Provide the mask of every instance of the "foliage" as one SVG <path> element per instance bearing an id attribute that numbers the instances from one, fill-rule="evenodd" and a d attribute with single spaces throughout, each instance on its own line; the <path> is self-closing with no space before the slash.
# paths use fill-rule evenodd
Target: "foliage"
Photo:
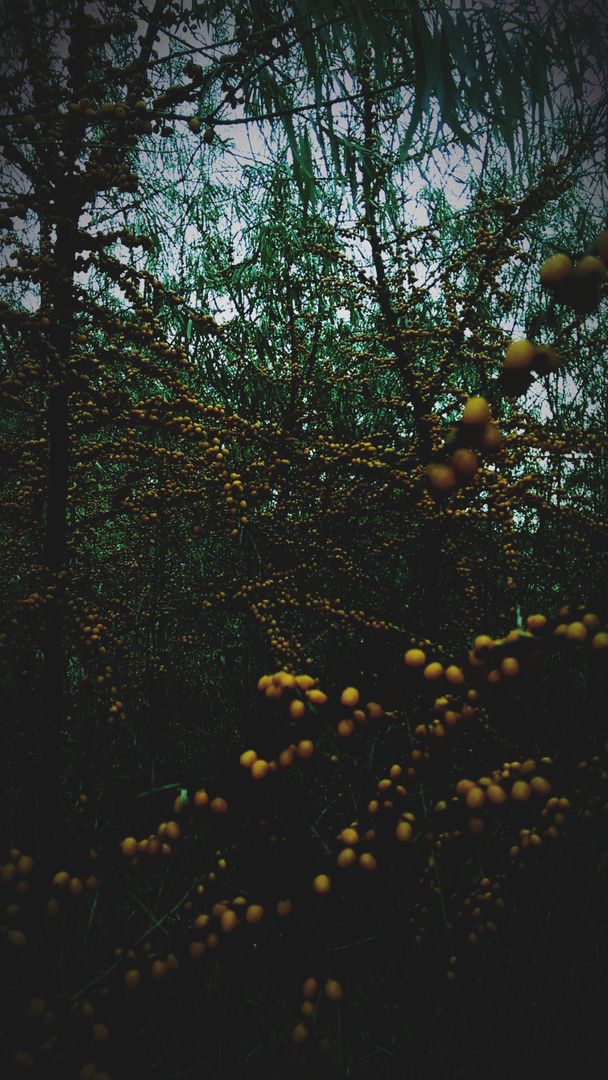
<path id="1" fill-rule="evenodd" d="M 608 241 L 605 216 L 606 44 L 593 3 L 573 14 L 566 5 L 321 3 L 149 4 L 61 2 L 3 9 L 2 160 L 0 356 L 3 584 L 0 623 L 5 738 L 1 886 L 6 1071 L 79 1077 L 310 1076 L 464 1077 L 592 1074 L 605 1002 L 606 608 L 607 380 L 604 366 Z"/>

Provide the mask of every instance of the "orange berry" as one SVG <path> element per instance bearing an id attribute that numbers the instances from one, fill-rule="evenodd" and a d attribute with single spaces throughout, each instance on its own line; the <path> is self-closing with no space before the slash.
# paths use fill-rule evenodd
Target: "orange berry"
<path id="1" fill-rule="evenodd" d="M 327 979 L 324 986 L 324 993 L 326 998 L 333 1003 L 337 1003 L 343 998 L 343 991 L 339 982 L 334 979 Z"/>
<path id="2" fill-rule="evenodd" d="M 424 669 L 423 676 L 429 681 L 436 681 L 443 677 L 444 671 L 442 664 L 436 661 L 428 664 Z"/>
<path id="3" fill-rule="evenodd" d="M 225 910 L 221 916 L 220 923 L 222 931 L 227 933 L 232 931 L 236 927 L 238 920 L 235 912 L 229 909 L 230 910 Z"/>
<path id="4" fill-rule="evenodd" d="M 264 913 L 264 908 L 259 904 L 252 904 L 247 907 L 245 915 L 246 922 L 251 925 L 259 923 L 263 917 Z"/>
<path id="5" fill-rule="evenodd" d="M 526 622 L 527 629 L 533 632 L 546 628 L 547 620 L 545 616 L 541 614 L 534 614 L 527 617 Z"/>
<path id="6" fill-rule="evenodd" d="M 353 848 L 347 847 L 340 851 L 336 859 L 336 863 L 339 868 L 344 869 L 349 867 L 357 861 L 357 857 Z"/>
<path id="7" fill-rule="evenodd" d="M 426 471 L 427 478 L 430 485 L 434 490 L 440 493 L 447 493 L 451 491 L 456 487 L 457 481 L 456 473 L 453 466 L 439 463 L 428 464 Z"/>
<path id="8" fill-rule="evenodd" d="M 21 876 L 29 876 L 33 870 L 34 862 L 33 857 L 26 855 L 20 855 L 16 864 L 17 873 Z"/>
<path id="9" fill-rule="evenodd" d="M 354 708 L 358 703 L 360 699 L 359 691 L 353 687 L 348 687 L 343 690 L 340 701 L 343 706 Z"/>
<path id="10" fill-rule="evenodd" d="M 514 677 L 518 675 L 520 670 L 519 661 L 514 657 L 507 656 L 501 661 L 501 672 L 508 677 Z"/>
<path id="11" fill-rule="evenodd" d="M 287 689 L 293 689 L 296 685 L 296 680 L 294 675 L 285 671 L 280 671 L 275 677 L 275 681 L 280 686 Z"/>
<path id="12" fill-rule="evenodd" d="M 311 689 L 306 691 L 306 695 L 311 702 L 315 705 L 322 705 L 326 703 L 328 699 L 325 693 L 317 689 Z"/>
<path id="13" fill-rule="evenodd" d="M 303 675 L 296 676 L 296 684 L 298 688 L 305 691 L 306 690 L 311 689 L 314 685 L 315 680 L 311 676 L 306 674 L 301 674 Z"/>
<path id="14" fill-rule="evenodd" d="M 463 669 L 455 665 L 449 665 L 446 669 L 445 674 L 447 681 L 453 685 L 462 685 L 465 681 Z"/>
<path id="15" fill-rule="evenodd" d="M 300 719 L 306 714 L 306 707 L 304 702 L 300 698 L 296 698 L 290 702 L 289 709 L 290 714 L 293 719 Z"/>
<path id="16" fill-rule="evenodd" d="M 141 975 L 138 969 L 130 969 L 125 973 L 123 981 L 126 989 L 130 991 L 138 987 L 141 981 Z"/>
<path id="17" fill-rule="evenodd" d="M 494 645 L 494 641 L 489 635 L 481 634 L 476 637 L 474 641 L 474 649 L 478 652 L 483 652 L 491 649 Z"/>
<path id="18" fill-rule="evenodd" d="M 23 931 L 16 929 L 8 930 L 6 937 L 8 942 L 12 945 L 18 948 L 25 946 L 27 939 L 26 935 Z"/>
<path id="19" fill-rule="evenodd" d="M 513 785 L 511 789 L 511 797 L 516 801 L 524 802 L 529 799 L 531 791 L 530 785 L 526 781 L 518 780 Z"/>
<path id="20" fill-rule="evenodd" d="M 376 870 L 378 865 L 374 855 L 368 852 L 364 852 L 359 857 L 359 864 L 362 869 L 367 872 L 372 872 Z"/>
<path id="21" fill-rule="evenodd" d="M 486 790 L 486 794 L 488 801 L 495 805 L 502 805 L 507 799 L 507 795 L 503 788 L 497 784 L 490 784 Z"/>
<path id="22" fill-rule="evenodd" d="M 577 641 L 584 641 L 588 635 L 588 627 L 581 621 L 575 621 L 569 625 L 566 632 L 566 636 L 568 640 Z"/>
<path id="23" fill-rule="evenodd" d="M 413 834 L 413 830 L 410 823 L 402 820 L 397 825 L 395 831 L 395 837 L 400 842 L 408 842 L 411 838 Z"/>
<path id="24" fill-rule="evenodd" d="M 132 857 L 136 854 L 138 845 L 137 844 L 137 840 L 133 837 L 128 837 L 122 840 L 120 847 L 123 854 L 127 857 Z"/>
<path id="25" fill-rule="evenodd" d="M 467 792 L 465 800 L 466 804 L 469 809 L 478 809 L 482 807 L 486 798 L 486 794 L 483 789 L 477 786 L 473 786 Z"/>
<path id="26" fill-rule="evenodd" d="M 459 478 L 463 480 L 468 480 L 472 478 L 478 470 L 479 464 L 478 458 L 474 451 L 464 448 L 459 448 L 452 455 L 451 462 Z"/>
<path id="27" fill-rule="evenodd" d="M 354 721 L 349 718 L 344 718 L 339 721 L 336 729 L 338 734 L 342 737 L 350 737 L 354 732 Z"/>
<path id="28" fill-rule="evenodd" d="M 249 769 L 254 763 L 257 759 L 257 755 L 256 750 L 250 749 L 243 752 L 240 756 L 240 764 L 244 767 Z"/>
<path id="29" fill-rule="evenodd" d="M 569 256 L 563 253 L 557 253 L 546 260 L 542 265 L 539 273 L 541 285 L 545 287 L 550 288 L 558 284 L 562 281 L 572 272 L 573 264 Z"/>
<path id="30" fill-rule="evenodd" d="M 423 666 L 426 662 L 426 653 L 422 650 L 417 648 L 413 648 L 406 651 L 404 655 L 404 661 L 406 666 L 416 668 Z"/>
<path id="31" fill-rule="evenodd" d="M 256 759 L 251 766 L 251 775 L 254 780 L 258 781 L 264 778 L 268 774 L 269 768 L 268 762 L 263 759 Z"/>
<path id="32" fill-rule="evenodd" d="M 318 981 L 313 977 L 308 977 L 304 982 L 302 989 L 302 996 L 306 999 L 312 999 L 317 994 L 319 987 Z"/>
<path id="33" fill-rule="evenodd" d="M 601 259 L 596 256 L 590 255 L 586 255 L 577 262 L 574 268 L 574 274 L 576 278 L 585 279 L 595 277 L 602 277 L 606 274 L 606 269 Z"/>
<path id="34" fill-rule="evenodd" d="M 533 776 L 530 782 L 530 787 L 535 794 L 542 795 L 549 795 L 551 791 L 551 783 L 543 777 L 536 775 L 538 776 Z"/>
<path id="35" fill-rule="evenodd" d="M 313 890 L 319 895 L 325 895 L 329 893 L 331 889 L 331 881 L 328 875 L 324 874 L 318 874 L 313 881 Z"/>
<path id="36" fill-rule="evenodd" d="M 349 846 L 353 846 L 358 843 L 360 838 L 358 832 L 352 827 L 347 827 L 342 830 L 338 836 L 338 839 L 343 843 Z"/>
<path id="37" fill-rule="evenodd" d="M 495 421 L 490 421 L 485 427 L 480 436 L 479 440 L 481 447 L 489 452 L 495 451 L 501 446 L 502 438 L 498 425 Z"/>
<path id="38" fill-rule="evenodd" d="M 469 398 L 465 405 L 462 421 L 465 425 L 485 426 L 490 420 L 490 410 L 488 402 L 484 397 L 474 396 Z"/>
<path id="39" fill-rule="evenodd" d="M 504 362 L 504 368 L 512 370 L 527 370 L 531 365 L 534 359 L 536 353 L 536 349 L 532 342 L 526 339 L 516 341 L 512 341 L 509 345 L 506 350 Z"/>
<path id="40" fill-rule="evenodd" d="M 225 814 L 228 809 L 228 805 L 225 799 L 218 796 L 213 799 L 210 804 L 210 807 L 213 812 L 219 814 Z"/>

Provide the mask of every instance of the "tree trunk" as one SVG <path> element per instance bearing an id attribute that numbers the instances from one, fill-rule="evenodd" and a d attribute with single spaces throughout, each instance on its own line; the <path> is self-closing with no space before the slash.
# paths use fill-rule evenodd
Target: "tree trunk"
<path id="1" fill-rule="evenodd" d="M 67 566 L 67 506 L 69 471 L 69 429 L 68 418 L 69 376 L 68 372 L 75 304 L 74 275 L 78 210 L 72 207 L 71 212 L 58 226 L 54 251 L 55 279 L 46 292 L 51 326 L 48 337 L 48 392 L 46 410 L 48 460 L 44 554 L 47 595 L 51 597 L 46 604 L 43 632 L 43 661 L 42 665 L 39 740 L 40 768 L 38 825 L 44 840 L 52 846 L 57 832 L 60 801 L 62 762 L 61 743 L 64 724 L 64 694 L 65 672 L 63 580 Z"/>

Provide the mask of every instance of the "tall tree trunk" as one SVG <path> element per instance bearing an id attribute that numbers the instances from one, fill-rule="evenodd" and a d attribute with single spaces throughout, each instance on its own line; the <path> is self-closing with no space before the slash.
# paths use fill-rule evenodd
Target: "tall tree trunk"
<path id="1" fill-rule="evenodd" d="M 64 723 L 64 690 L 66 663 L 64 643 L 64 618 L 63 581 L 67 567 L 67 506 L 69 475 L 69 363 L 75 305 L 74 274 L 79 209 L 68 205 L 68 214 L 58 225 L 54 251 L 55 277 L 46 294 L 51 322 L 48 346 L 48 388 L 46 410 L 48 449 L 48 465 L 45 505 L 46 513 L 44 547 L 47 595 L 52 598 L 47 601 L 43 633 L 43 658 L 39 739 L 40 767 L 39 796 L 39 826 L 47 843 L 52 846 L 56 836 L 59 820 L 62 763 L 61 742 Z"/>
<path id="2" fill-rule="evenodd" d="M 373 111 L 371 82 L 368 63 L 363 63 L 361 81 L 363 96 L 363 111 L 365 154 L 362 167 L 362 192 L 366 227 L 376 279 L 376 291 L 379 307 L 388 331 L 388 339 L 412 406 L 412 411 L 421 464 L 428 465 L 433 451 L 432 426 L 431 420 L 432 402 L 426 400 L 418 385 L 414 363 L 404 347 L 399 320 L 392 299 L 382 254 L 382 247 L 377 223 L 376 204 L 382 181 L 373 165 L 377 139 Z M 436 523 L 424 518 L 420 525 L 422 598 L 420 608 L 416 614 L 424 634 L 431 639 L 436 637 L 440 610 L 439 579 L 442 557 L 441 533 Z"/>

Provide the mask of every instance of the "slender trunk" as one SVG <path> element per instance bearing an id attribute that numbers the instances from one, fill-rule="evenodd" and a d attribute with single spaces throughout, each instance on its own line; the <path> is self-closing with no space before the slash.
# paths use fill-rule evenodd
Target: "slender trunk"
<path id="1" fill-rule="evenodd" d="M 41 765 L 39 787 L 39 824 L 46 841 L 52 845 L 56 836 L 59 819 L 62 761 L 61 732 L 64 725 L 64 689 L 66 660 L 64 648 L 62 582 L 67 567 L 67 505 L 69 476 L 68 369 L 74 313 L 74 267 L 78 211 L 73 207 L 70 214 L 58 226 L 54 249 L 55 279 L 47 293 L 51 323 L 48 347 L 48 390 L 46 408 L 48 459 L 44 553 L 48 597 L 43 633 L 43 664 L 41 678 L 41 704 L 39 746 Z"/>
<path id="2" fill-rule="evenodd" d="M 433 449 L 431 414 L 433 404 L 425 399 L 418 386 L 415 366 L 403 345 L 398 317 L 393 304 L 382 253 L 382 246 L 377 225 L 376 202 L 382 182 L 373 166 L 373 156 L 376 146 L 376 141 L 369 69 L 364 65 L 362 73 L 364 135 L 366 153 L 362 168 L 362 186 L 365 220 L 375 273 L 378 304 L 388 332 L 388 339 L 411 403 L 421 465 L 429 464 Z M 436 637 L 440 612 L 440 575 L 442 556 L 441 533 L 433 520 L 423 520 L 420 525 L 422 602 L 418 613 L 424 634 L 430 638 Z"/>

